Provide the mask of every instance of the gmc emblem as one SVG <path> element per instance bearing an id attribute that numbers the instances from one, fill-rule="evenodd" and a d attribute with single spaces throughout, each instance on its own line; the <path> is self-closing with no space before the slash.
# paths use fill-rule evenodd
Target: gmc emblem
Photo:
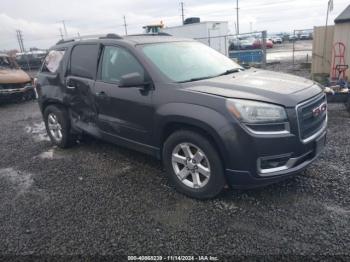
<path id="1" fill-rule="evenodd" d="M 323 103 L 317 107 L 312 110 L 313 116 L 314 117 L 318 117 L 319 115 L 327 110 L 327 105 L 325 102 Z"/>

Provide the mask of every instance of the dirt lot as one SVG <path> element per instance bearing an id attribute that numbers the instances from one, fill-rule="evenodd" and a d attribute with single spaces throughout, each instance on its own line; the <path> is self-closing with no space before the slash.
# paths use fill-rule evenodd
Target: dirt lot
<path id="1" fill-rule="evenodd" d="M 292 61 L 293 57 L 293 42 L 284 42 L 281 44 L 274 44 L 273 48 L 269 49 L 267 49 L 267 62 L 286 61 L 284 60 L 291 61 Z M 311 62 L 312 58 L 312 40 L 299 40 L 294 43 L 294 57 L 295 61 L 302 62 Z"/>
<path id="2" fill-rule="evenodd" d="M 350 255 L 350 160 L 350 116 L 341 105 L 331 105 L 329 115 L 328 146 L 320 159 L 305 172 L 287 181 L 260 189 L 245 191 L 227 191 L 218 199 L 207 201 L 196 201 L 177 193 L 166 181 L 159 162 L 147 156 L 96 140 L 82 143 L 66 151 L 52 147 L 46 135 L 36 102 L 27 102 L 20 104 L 1 105 L 0 110 L 0 237 L 0 255 L 44 254 L 49 255 L 74 255 L 79 254 L 98 255 L 216 255 L 221 259 L 234 255 L 302 255 L 311 258 L 315 255 Z"/>

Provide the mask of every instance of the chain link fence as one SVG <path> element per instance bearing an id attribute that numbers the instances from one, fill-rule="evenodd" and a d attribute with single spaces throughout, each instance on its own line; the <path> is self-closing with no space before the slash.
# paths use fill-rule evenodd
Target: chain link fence
<path id="1" fill-rule="evenodd" d="M 235 34 L 210 37 L 195 38 L 195 40 L 199 41 L 209 46 L 234 60 L 243 65 L 253 65 L 263 67 L 266 65 L 266 50 L 273 47 L 269 43 L 267 37 L 267 31 L 258 31 L 260 32 L 255 32 L 239 34 Z"/>

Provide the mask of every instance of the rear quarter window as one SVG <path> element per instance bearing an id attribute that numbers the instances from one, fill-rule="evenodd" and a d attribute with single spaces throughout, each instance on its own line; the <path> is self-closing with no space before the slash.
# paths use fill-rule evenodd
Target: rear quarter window
<path id="1" fill-rule="evenodd" d="M 98 54 L 99 48 L 97 44 L 85 44 L 81 45 L 78 45 L 73 48 L 71 56 L 70 71 L 70 75 L 80 77 L 92 79 L 94 78 L 97 70 L 97 64 Z"/>
<path id="2" fill-rule="evenodd" d="M 51 50 L 46 56 L 43 63 L 42 70 L 41 70 L 42 72 L 51 73 L 53 74 L 56 73 L 60 65 L 65 53 L 65 50 Z"/>

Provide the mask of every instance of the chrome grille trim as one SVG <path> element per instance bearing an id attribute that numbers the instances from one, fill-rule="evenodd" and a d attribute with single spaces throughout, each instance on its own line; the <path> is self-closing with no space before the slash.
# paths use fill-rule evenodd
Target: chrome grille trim
<path id="1" fill-rule="evenodd" d="M 301 129 L 302 121 L 299 116 L 299 110 L 301 107 L 305 107 L 308 105 L 318 101 L 321 100 L 327 104 L 326 95 L 323 93 L 319 95 L 301 103 L 296 106 L 296 114 L 298 125 L 299 139 L 305 144 L 311 141 L 317 137 L 325 131 L 327 127 L 328 117 L 328 108 L 325 114 L 326 114 L 325 118 L 323 122 L 319 128 L 315 130 L 315 132 L 309 136 L 305 138 L 302 137 L 302 131 Z"/>

